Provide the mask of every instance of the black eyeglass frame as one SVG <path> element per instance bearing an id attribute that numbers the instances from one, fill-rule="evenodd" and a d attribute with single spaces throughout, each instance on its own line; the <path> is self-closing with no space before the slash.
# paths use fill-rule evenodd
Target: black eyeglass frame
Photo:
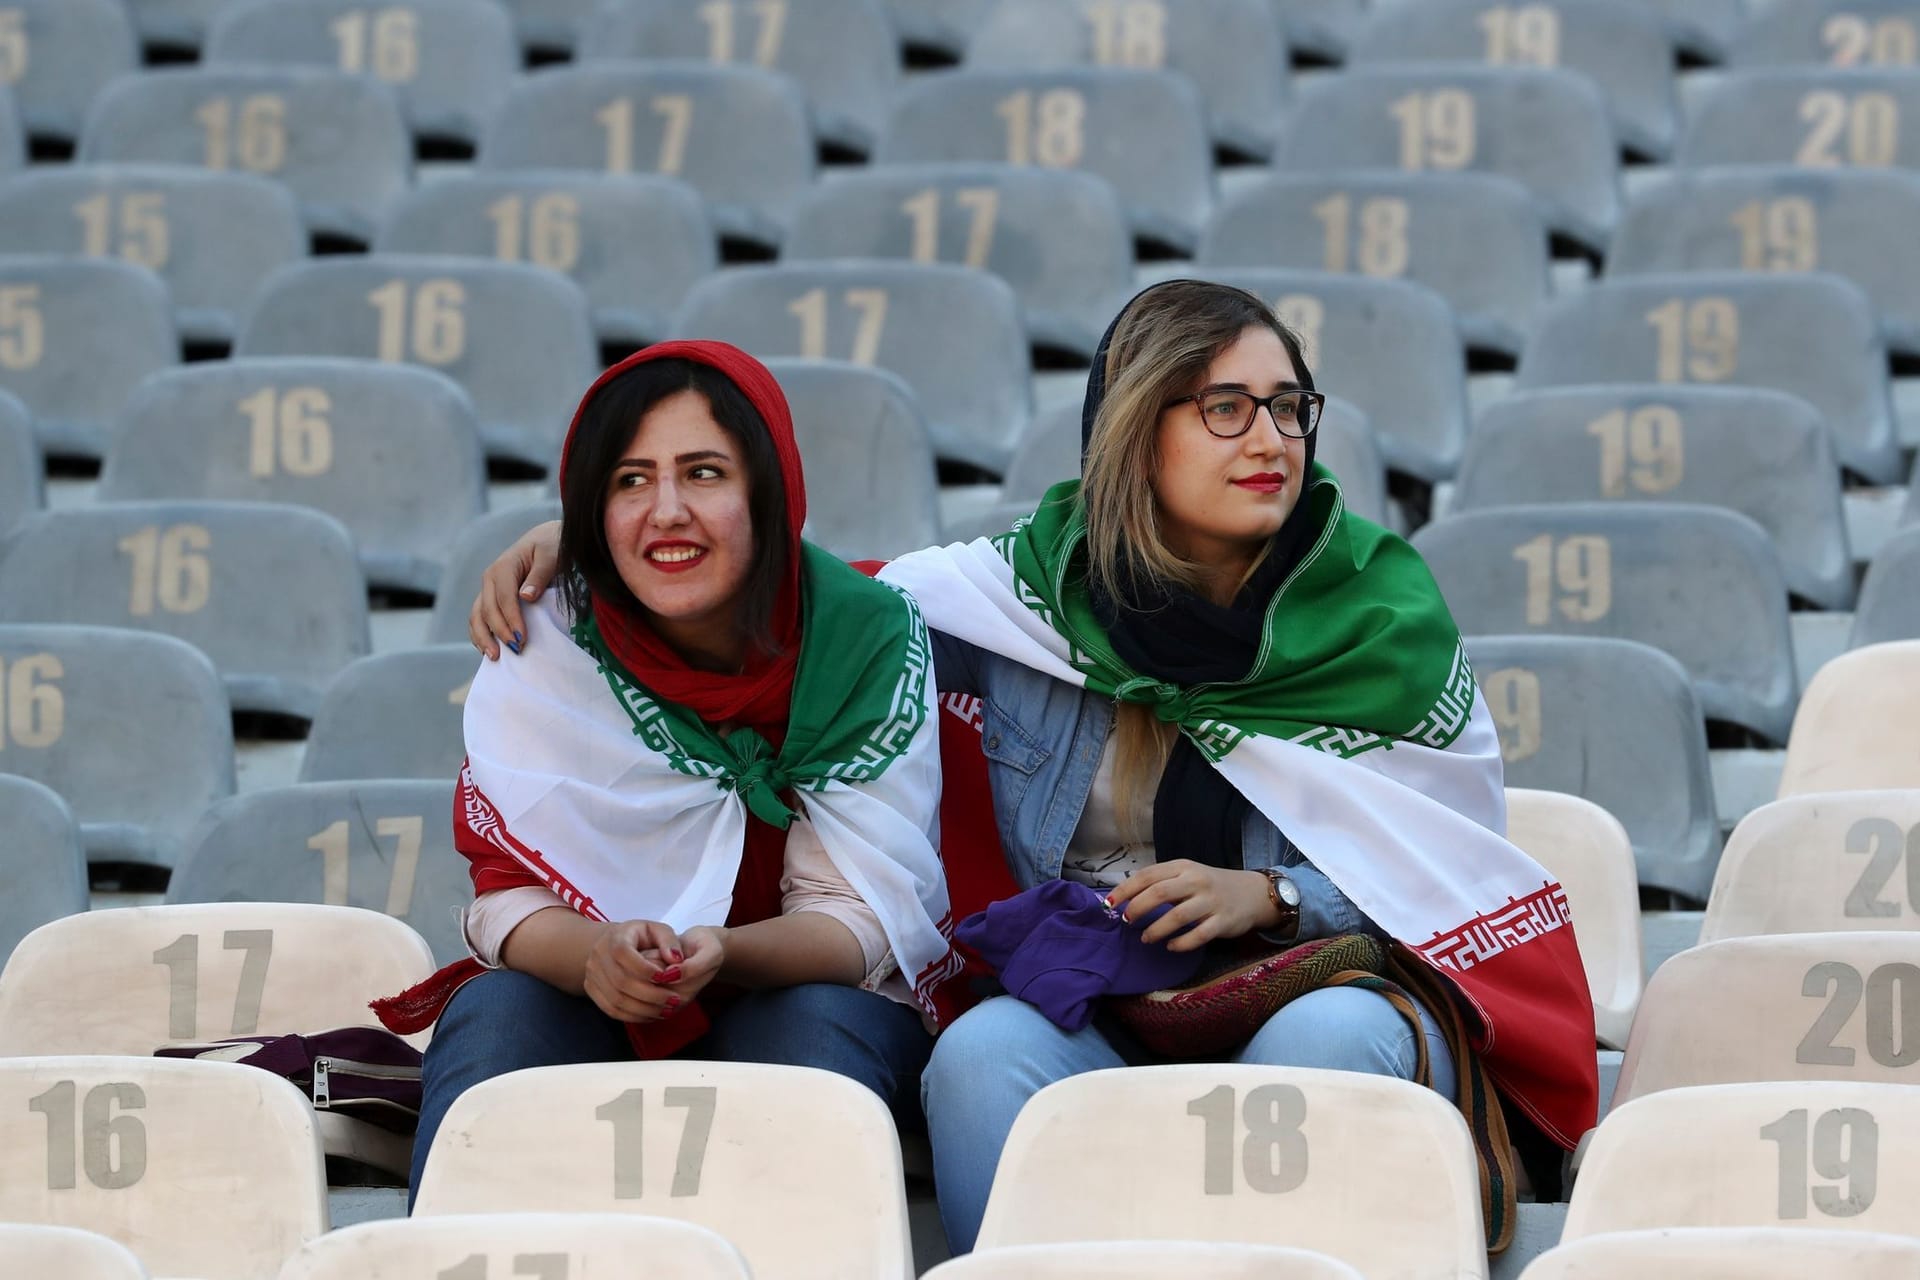
<path id="1" fill-rule="evenodd" d="M 1260 397 L 1236 388 L 1215 387 L 1207 390 L 1176 398 L 1162 405 L 1164 411 L 1190 402 L 1195 406 L 1205 429 L 1217 439 L 1238 439 L 1251 429 L 1260 408 L 1265 407 L 1279 434 L 1290 439 L 1306 439 L 1316 431 L 1326 403 L 1326 394 L 1302 388 L 1287 389 L 1266 397 Z M 1208 420 L 1204 402 L 1206 398 L 1224 394 L 1237 395 L 1251 402 L 1251 406 L 1239 431 L 1226 434 L 1214 430 Z M 1291 419 L 1274 412 L 1275 402 L 1288 397 L 1301 397 L 1304 403 L 1311 406 L 1311 425 L 1297 434 L 1287 429 L 1283 422 Z"/>

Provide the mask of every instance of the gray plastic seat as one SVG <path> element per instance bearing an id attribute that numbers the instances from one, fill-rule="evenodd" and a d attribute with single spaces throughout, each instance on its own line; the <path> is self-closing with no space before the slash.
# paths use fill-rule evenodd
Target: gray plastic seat
<path id="1" fill-rule="evenodd" d="M 304 508 L 268 504 L 168 502 L 102 505 L 40 513 L 17 530 L 0 568 L 0 621 L 110 626 L 162 633 L 189 642 L 206 654 L 221 672 L 233 709 L 311 718 L 323 688 L 337 670 L 370 649 L 365 588 L 348 531 L 330 516 Z"/>
<path id="2" fill-rule="evenodd" d="M 125 261 L 39 257 L 0 257 L 0 390 L 14 393 L 31 411 L 44 452 L 95 457 L 103 454 L 113 423 L 132 389 L 149 373 L 177 364 L 180 352 L 166 289 L 153 272 Z"/>
<path id="3" fill-rule="evenodd" d="M 561 507 L 556 500 L 497 510 L 470 523 L 460 535 L 449 558 L 427 627 L 426 643 L 433 645 L 468 642 L 467 617 L 471 606 L 480 589 L 483 574 L 490 564 L 526 531 L 536 525 L 561 519 Z"/>
<path id="4" fill-rule="evenodd" d="M 1373 5 L 1367 25 L 1349 56 L 1354 66 L 1388 62 L 1446 62 L 1558 68 L 1587 75 L 1605 96 L 1615 131 L 1625 148 L 1654 159 L 1666 157 L 1676 135 L 1673 37 L 1667 22 L 1649 9 L 1608 0 L 1553 0 L 1509 7 L 1484 0 L 1394 0 Z"/>
<path id="5" fill-rule="evenodd" d="M 1507 786 L 1572 793 L 1600 805 L 1621 822 L 1632 841 L 1641 884 L 1704 901 L 1713 880 L 1721 846 L 1703 713 L 1688 674 L 1670 655 L 1648 645 L 1625 640 L 1564 636 L 1475 636 L 1466 645 L 1488 709 L 1499 728 Z"/>
<path id="6" fill-rule="evenodd" d="M 955 60 L 963 54 L 973 31 L 983 22 L 998 0 L 886 0 L 886 6 L 904 48 L 930 50 Z"/>
<path id="7" fill-rule="evenodd" d="M 1047 70 L 1071 66 L 1099 66 L 1171 71 L 1185 75 L 1196 86 L 1206 108 L 1211 136 L 1217 145 L 1245 156 L 1266 158 L 1272 150 L 1287 86 L 1288 56 L 1282 28 L 1268 0 L 1181 0 L 1177 6 L 1151 0 L 1146 4 L 1089 6 L 1078 0 L 1000 0 L 975 30 L 964 55 L 967 67 L 985 70 Z"/>
<path id="8" fill-rule="evenodd" d="M 618 173 L 656 173 L 683 179 L 699 191 L 716 226 L 727 236 L 769 247 L 778 246 L 793 206 L 814 178 L 816 159 L 805 103 L 796 84 L 781 74 L 753 67 L 656 62 L 599 63 L 539 71 L 516 83 L 483 137 L 477 163 L 485 169 L 565 169 Z"/>
<path id="9" fill-rule="evenodd" d="M 1594 251 L 1603 251 L 1618 213 L 1617 148 L 1603 99 L 1590 81 L 1570 72 L 1509 67 L 1374 66 L 1319 78 L 1303 86 L 1274 166 L 1286 172 L 1323 172 L 1362 169 L 1492 173 L 1518 180 L 1535 197 L 1550 228 Z"/>
<path id="10" fill-rule="evenodd" d="M 29 778 L 0 774 L 0 812 L 6 815 L 5 837 L 0 840 L 0 869 L 9 890 L 0 900 L 0 965 L 27 933 L 52 920 L 89 909 L 88 871 L 77 824 L 70 807 L 56 792 Z"/>
<path id="11" fill-rule="evenodd" d="M 586 25 L 579 48 L 582 62 L 638 58 L 688 60 L 761 67 L 790 76 L 805 93 L 815 133 L 821 140 L 865 155 L 882 127 L 900 75 L 899 39 L 879 0 L 807 0 L 798 8 L 755 0 L 710 0 L 702 4 L 652 3 L 600 6 Z"/>
<path id="12" fill-rule="evenodd" d="M 1510 179 L 1481 173 L 1355 174 L 1281 174 L 1243 187 L 1221 204 L 1202 239 L 1195 260 L 1209 266 L 1269 266 L 1407 279 L 1435 290 L 1454 308 L 1468 345 L 1516 357 L 1548 297 L 1549 236 L 1538 207 L 1525 188 Z"/>
<path id="13" fill-rule="evenodd" d="M 124 0 L 142 41 L 147 45 L 198 51 L 210 25 L 223 10 L 252 2 L 252 0 Z"/>
<path id="14" fill-rule="evenodd" d="M 1738 513 L 1705 507 L 1622 502 L 1493 508 L 1451 516 L 1425 526 L 1413 538 L 1435 576 L 1464 635 L 1569 635 L 1637 640 L 1658 647 L 1677 659 L 1693 678 L 1706 716 L 1739 725 L 1784 744 L 1797 699 L 1786 587 L 1775 551 L 1764 530 Z"/>
<path id="15" fill-rule="evenodd" d="M 260 284 L 277 266 L 307 256 L 307 240 L 294 199 L 283 185 L 259 176 L 166 166 L 97 164 L 37 167 L 0 185 L 0 252 L 47 253 L 117 258 L 152 269 L 167 286 L 177 327 L 186 341 L 228 344 Z"/>
<path id="16" fill-rule="evenodd" d="M 1327 61 L 1342 62 L 1364 27 L 1369 6 L 1368 0 L 1267 0 L 1281 24 L 1290 49 Z"/>
<path id="17" fill-rule="evenodd" d="M 1728 74 L 1692 100 L 1675 160 L 1690 167 L 1735 164 L 1790 164 L 1808 167 L 1920 168 L 1920 78 L 1904 71 L 1781 68 L 1750 70 Z"/>
<path id="18" fill-rule="evenodd" d="M 202 60 L 208 65 L 313 66 L 363 75 L 393 87 L 409 127 L 418 135 L 474 143 L 522 67 L 511 19 L 498 5 L 459 0 L 392 0 L 370 8 L 363 0 L 276 0 L 223 11 L 208 32 Z"/>
<path id="19" fill-rule="evenodd" d="M 551 55 L 573 55 L 582 30 L 597 6 L 597 0 L 501 0 L 512 19 L 517 37 L 524 50 Z"/>
<path id="20" fill-rule="evenodd" d="M 1411 282 L 1307 271 L 1206 267 L 1191 274 L 1249 290 L 1272 303 L 1281 319 L 1300 334 L 1317 390 L 1347 399 L 1367 417 L 1387 466 L 1432 482 L 1450 477 L 1462 456 L 1467 430 L 1464 353 L 1453 311 L 1437 293 Z"/>
<path id="21" fill-rule="evenodd" d="M 880 166 L 831 176 L 810 191 L 797 210 L 781 254 L 788 261 L 862 257 L 949 263 L 982 268 L 1004 278 L 1019 296 L 1031 342 L 1090 358 L 1111 318 L 1132 290 L 1133 246 L 1123 210 L 1109 183 L 1089 173 L 1014 168 L 1002 165 Z"/>
<path id="22" fill-rule="evenodd" d="M 1003 281 L 982 271 L 946 265 L 861 261 L 744 267 L 712 275 L 694 287 L 674 321 L 674 335 L 727 340 L 757 355 L 842 359 L 895 372 L 914 391 L 940 457 L 1001 473 L 1030 421 L 1029 354 L 1014 293 Z"/>
<path id="23" fill-rule="evenodd" d="M 536 266 L 417 255 L 377 255 L 300 263 L 279 270 L 266 283 L 234 350 L 237 356 L 334 356 L 417 364 L 453 378 L 470 396 L 488 455 L 545 467 L 553 465 L 579 397 L 600 367 L 586 297 L 569 278 Z"/>
<path id="24" fill-rule="evenodd" d="M 1786 391 L 1811 403 L 1827 421 L 1841 465 L 1882 484 L 1902 474 L 1889 395 L 1886 351 L 1869 300 L 1855 285 L 1832 275 L 1699 273 L 1603 280 L 1550 307 L 1520 360 L 1515 389 L 1621 382 L 1750 386 Z"/>
<path id="25" fill-rule="evenodd" d="M 603 342 L 642 345 L 666 334 L 672 313 L 694 282 L 718 267 L 717 238 L 698 193 L 678 179 L 650 176 L 527 171 L 474 173 L 418 187 L 396 204 L 373 244 L 377 253 L 445 254 L 529 263 L 567 274 L 587 293 L 595 335 Z"/>
<path id="26" fill-rule="evenodd" d="M 1910 67 L 1920 61 L 1920 10 L 1901 0 L 1795 0 L 1791 3 L 1760 4 L 1732 42 L 1728 55 L 1729 64 L 1738 67 L 1769 66 Z"/>
<path id="27" fill-rule="evenodd" d="M 238 170 L 276 178 L 295 196 L 309 232 L 366 244 L 389 203 L 405 190 L 411 177 L 412 143 L 389 88 L 347 73 L 299 68 L 224 68 L 149 71 L 117 80 L 97 97 L 82 132 L 77 158 L 81 163 L 136 162 Z"/>
<path id="28" fill-rule="evenodd" d="M 1729 387 L 1656 387 L 1651 386 L 1575 387 L 1517 393 L 1492 402 L 1478 417 L 1458 476 L 1451 511 L 1464 511 L 1498 506 L 1615 499 L 1703 504 L 1739 511 L 1766 529 L 1779 553 L 1789 590 L 1820 608 L 1849 609 L 1854 595 L 1853 569 L 1831 436 L 1817 412 L 1804 401 L 1777 391 Z"/>
<path id="29" fill-rule="evenodd" d="M 284 786 L 237 795 L 212 807 L 190 837 L 190 851 L 168 883 L 167 904 L 217 902 L 285 902 L 348 906 L 381 912 L 404 921 L 426 940 L 437 963 L 446 964 L 467 956 L 458 913 L 473 898 L 466 860 L 454 850 L 450 820 L 454 790 L 452 777 L 435 781 L 363 780 Z"/>
<path id="30" fill-rule="evenodd" d="M 1645 5 L 1666 19 L 1677 46 L 1697 59 L 1712 62 L 1722 61 L 1747 16 L 1750 0 L 1641 0 Z"/>
<path id="31" fill-rule="evenodd" d="M 90 101 L 113 78 L 137 69 L 141 53 L 126 6 L 118 0 L 11 0 L 6 20 L 0 22 L 0 80 L 10 84 L 27 131 L 32 135 L 64 140 L 77 138 Z"/>
<path id="32" fill-rule="evenodd" d="M 1006 469 L 1001 488 L 1001 500 L 1006 503 L 1026 502 L 1031 507 L 1053 484 L 1080 477 L 1082 406 L 1068 402 L 1037 417 L 1021 441 Z"/>
<path id="33" fill-rule="evenodd" d="M 18 172 L 27 168 L 27 148 L 24 128 L 20 121 L 11 91 L 4 84 L 0 84 L 0 178 Z"/>
<path id="34" fill-rule="evenodd" d="M 1848 642 L 1849 649 L 1891 641 L 1920 639 L 1920 526 L 1909 526 L 1888 539 L 1874 555 L 1862 587 Z"/>
<path id="35" fill-rule="evenodd" d="M 1905 230 L 1920 224 L 1920 175 L 1886 170 L 1817 170 L 1782 165 L 1676 170 L 1664 181 L 1634 196 L 1621 220 L 1606 264 L 1609 275 L 1624 276 L 1697 270 L 1777 272 L 1819 270 L 1844 276 L 1860 287 L 1872 301 L 1890 346 L 1906 354 L 1920 354 L 1920 253 Z"/>
<path id="36" fill-rule="evenodd" d="M 458 775 L 464 758 L 463 718 L 466 695 L 480 659 L 469 643 L 453 643 L 366 656 L 343 668 L 331 681 L 310 729 L 298 779 L 304 783 L 386 778 L 451 780 Z"/>
<path id="37" fill-rule="evenodd" d="M 795 432 L 807 478 L 809 539 L 844 560 L 887 559 L 940 542 L 939 482 L 927 423 L 908 385 L 894 373 L 837 361 L 787 358 L 766 361 L 792 408 Z"/>
<path id="38" fill-rule="evenodd" d="M 0 539 L 30 513 L 40 508 L 44 502 L 43 471 L 39 447 L 33 435 L 31 418 L 24 404 L 15 396 L 0 391 Z"/>
<path id="39" fill-rule="evenodd" d="M 414 368 L 345 360 L 285 358 L 191 364 L 150 377 L 133 393 L 101 473 L 97 497 L 104 502 L 190 500 L 296 504 L 322 510 L 345 525 L 354 539 L 362 569 L 371 585 L 432 594 L 459 531 L 486 510 L 485 465 L 471 404 L 459 387 L 441 375 Z"/>
<path id="40" fill-rule="evenodd" d="M 874 158 L 878 163 L 1006 163 L 1021 167 L 1081 169 L 1107 179 L 1118 194 L 1136 238 L 1189 252 L 1210 211 L 1215 184 L 1203 106 L 1190 81 L 1173 73 L 1109 68 L 1065 68 L 1051 71 L 959 71 L 924 77 L 903 89 Z"/>
<path id="41" fill-rule="evenodd" d="M 174 866 L 184 851 L 184 839 L 205 809 L 234 789 L 234 758 L 230 711 L 220 678 L 204 654 L 172 637 L 112 628 L 0 624 L 0 663 L 7 679 L 6 771 L 49 787 L 67 801 L 80 825 L 80 838 L 90 861 Z"/>

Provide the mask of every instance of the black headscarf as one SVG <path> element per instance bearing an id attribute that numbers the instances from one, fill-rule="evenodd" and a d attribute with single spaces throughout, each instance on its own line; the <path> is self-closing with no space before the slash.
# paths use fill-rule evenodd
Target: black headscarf
<path id="1" fill-rule="evenodd" d="M 1273 594 L 1305 557 L 1317 533 L 1307 502 L 1301 500 L 1275 534 L 1266 557 L 1229 606 L 1223 607 L 1184 587 L 1133 586 L 1124 600 L 1109 594 L 1096 583 L 1089 582 L 1090 603 L 1118 657 L 1140 674 L 1181 685 L 1240 680 L 1248 675 L 1257 656 L 1266 610 Z M 1241 869 L 1243 826 L 1252 806 L 1183 734 L 1177 738 L 1156 791 L 1152 827 L 1157 862 L 1184 858 L 1222 868 Z M 1125 306 L 1104 334 L 1093 360 L 1082 413 L 1082 470 L 1099 409 L 1105 397 L 1108 350 L 1117 326 L 1142 296 L 1169 285 L 1195 282 L 1170 280 L 1144 290 Z M 1305 469 L 1311 471 L 1318 432 L 1305 438 Z M 1312 389 L 1310 370 L 1297 369 L 1302 386 Z"/>

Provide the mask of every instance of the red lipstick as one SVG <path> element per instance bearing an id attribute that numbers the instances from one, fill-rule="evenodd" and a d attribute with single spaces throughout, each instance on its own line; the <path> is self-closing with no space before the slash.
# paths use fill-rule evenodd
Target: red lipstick
<path id="1" fill-rule="evenodd" d="M 1256 474 L 1238 479 L 1232 482 L 1237 486 L 1257 492 L 1269 494 L 1280 492 L 1286 485 L 1286 476 L 1282 473 L 1269 472 Z"/>
<path id="2" fill-rule="evenodd" d="M 647 544 L 643 549 L 643 557 L 651 568 L 661 573 L 674 574 L 688 571 L 703 563 L 707 549 L 700 544 L 683 539 L 662 539 Z M 662 561 L 654 558 L 658 551 L 689 550 L 700 553 L 683 560 Z"/>

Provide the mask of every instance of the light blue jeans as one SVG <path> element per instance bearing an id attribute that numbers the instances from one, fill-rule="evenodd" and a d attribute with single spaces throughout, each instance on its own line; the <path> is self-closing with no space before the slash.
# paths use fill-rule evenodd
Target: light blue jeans
<path id="1" fill-rule="evenodd" d="M 1063 1031 L 1028 1003 L 1000 995 L 967 1012 L 938 1037 L 920 1089 L 933 1152 L 939 1210 L 952 1253 L 972 1250 L 1004 1142 L 1022 1105 L 1041 1088 L 1079 1073 L 1128 1065 L 1101 1034 L 1091 1026 L 1077 1032 Z M 1325 988 L 1300 997 L 1271 1017 L 1246 1045 L 1226 1059 L 1235 1063 L 1338 1069 L 1411 1079 L 1417 1067 L 1417 1050 L 1409 1023 L 1378 993 L 1358 988 Z M 1451 1100 L 1456 1094 L 1455 1065 L 1437 1025 L 1422 1009 L 1434 1090 Z"/>

